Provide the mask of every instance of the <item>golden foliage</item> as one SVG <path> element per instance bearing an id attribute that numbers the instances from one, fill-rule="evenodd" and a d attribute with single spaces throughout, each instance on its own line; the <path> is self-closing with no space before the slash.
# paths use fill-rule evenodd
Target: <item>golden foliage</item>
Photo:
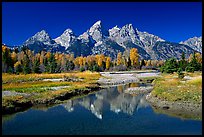
<path id="1" fill-rule="evenodd" d="M 196 61 L 197 59 L 198 63 L 202 63 L 202 55 L 199 53 L 195 53 Z"/>
<path id="2" fill-rule="evenodd" d="M 106 69 L 108 70 L 110 67 L 111 58 L 109 57 L 107 57 L 106 62 Z"/>
<path id="3" fill-rule="evenodd" d="M 136 48 L 132 48 L 130 51 L 130 55 L 131 65 L 134 66 L 138 65 L 139 63 L 139 57 L 138 50 Z"/>
<path id="4" fill-rule="evenodd" d="M 120 51 L 117 55 L 117 65 L 123 64 L 122 63 L 122 53 Z"/>

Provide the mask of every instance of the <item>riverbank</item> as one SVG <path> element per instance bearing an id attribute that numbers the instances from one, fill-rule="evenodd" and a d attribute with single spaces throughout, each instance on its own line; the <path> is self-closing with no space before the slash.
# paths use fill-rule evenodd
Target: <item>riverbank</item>
<path id="1" fill-rule="evenodd" d="M 37 74 L 19 75 L 15 75 L 3 74 L 2 78 L 2 113 L 7 114 L 25 110 L 33 106 L 41 104 L 50 105 L 59 103 L 64 100 L 77 96 L 88 94 L 97 90 L 100 89 L 99 85 L 97 81 L 101 75 L 99 73 L 86 71 L 87 72 L 72 72 L 68 73 L 50 74 Z"/>
<path id="2" fill-rule="evenodd" d="M 61 103 L 63 101 L 74 97 L 79 96 L 85 95 L 96 91 L 102 88 L 107 88 L 111 85 L 113 86 L 135 82 L 138 82 L 145 78 L 160 76 L 155 71 L 145 70 L 140 71 L 133 71 L 127 72 L 129 71 L 119 72 L 102 72 L 100 73 L 87 71 L 85 72 L 74 72 L 54 74 L 37 74 L 17 75 L 3 74 L 2 87 L 2 110 L 3 114 L 12 113 L 25 110 L 33 106 L 41 104 L 44 105 L 49 105 Z"/>
<path id="3" fill-rule="evenodd" d="M 146 97 L 147 101 L 151 104 L 155 111 L 162 113 L 173 115 L 179 117 L 185 118 L 202 119 L 202 74 L 201 72 L 197 72 L 195 73 L 185 73 L 185 77 L 182 79 L 178 79 L 177 74 L 162 74 L 161 78 L 157 79 L 153 82 L 154 86 L 154 88 L 151 93 L 149 93 Z"/>

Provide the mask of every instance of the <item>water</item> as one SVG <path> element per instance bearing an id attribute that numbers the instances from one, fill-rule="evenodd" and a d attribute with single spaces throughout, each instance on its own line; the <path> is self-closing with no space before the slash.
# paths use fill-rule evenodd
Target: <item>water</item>
<path id="1" fill-rule="evenodd" d="M 66 103 L 47 108 L 45 107 L 40 109 L 32 108 L 24 112 L 20 112 L 12 115 L 3 116 L 2 127 L 2 131 L 3 135 L 32 134 L 36 134 L 49 135 L 53 134 L 64 135 L 75 135 L 79 134 L 94 135 L 119 134 L 128 135 L 172 135 L 202 134 L 202 121 L 198 121 L 189 119 L 184 119 L 170 116 L 165 114 L 161 114 L 155 113 L 150 104 L 145 100 L 145 94 L 135 95 L 128 94 L 123 92 L 126 88 L 130 87 L 141 86 L 145 86 L 137 83 L 133 83 L 123 86 L 119 86 L 101 90 L 95 93 L 77 99 L 69 100 Z"/>

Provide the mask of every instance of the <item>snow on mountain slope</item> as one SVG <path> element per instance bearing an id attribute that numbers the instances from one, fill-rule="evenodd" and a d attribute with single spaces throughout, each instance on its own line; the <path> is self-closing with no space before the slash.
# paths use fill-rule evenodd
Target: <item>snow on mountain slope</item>
<path id="1" fill-rule="evenodd" d="M 180 44 L 184 44 L 187 45 L 193 49 L 201 53 L 202 53 L 202 35 L 201 37 L 197 37 L 189 38 L 189 39 L 185 41 L 181 41 Z"/>
<path id="2" fill-rule="evenodd" d="M 66 29 L 61 36 L 58 37 L 54 39 L 54 41 L 62 46 L 66 47 L 64 48 L 66 49 L 71 46 L 71 45 L 75 40 L 76 42 L 76 37 L 71 29 Z"/>

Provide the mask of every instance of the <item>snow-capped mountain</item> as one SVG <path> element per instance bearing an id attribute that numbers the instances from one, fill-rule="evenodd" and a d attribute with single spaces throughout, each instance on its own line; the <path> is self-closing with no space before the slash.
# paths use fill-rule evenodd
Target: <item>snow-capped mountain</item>
<path id="1" fill-rule="evenodd" d="M 93 54 L 103 54 L 116 59 L 118 52 L 123 52 L 126 50 L 130 50 L 130 48 L 137 48 L 141 59 L 166 59 L 171 57 L 180 58 L 181 53 L 185 52 L 187 58 L 195 50 L 202 53 L 202 42 L 201 37 L 195 37 L 183 42 L 177 43 L 168 42 L 158 36 L 145 32 L 140 31 L 131 24 L 127 24 L 121 27 L 116 26 L 110 29 L 106 30 L 102 24 L 100 20 L 95 23 L 85 32 L 78 36 L 77 37 L 71 29 L 67 29 L 58 37 L 53 40 L 45 30 L 40 31 L 30 38 L 24 42 L 22 46 L 26 46 L 32 50 L 36 52 L 43 50 L 54 52 L 59 51 L 57 52 L 74 53 L 75 57 L 81 55 L 85 56 Z"/>
<path id="2" fill-rule="evenodd" d="M 106 37 L 107 33 L 105 29 L 104 29 L 100 20 L 98 21 L 91 27 L 90 28 L 88 31 L 89 35 L 92 36 L 93 40 L 97 41 L 95 42 L 100 42 L 101 41 Z"/>
<path id="3" fill-rule="evenodd" d="M 70 29 L 66 29 L 61 36 L 58 37 L 53 40 L 56 42 L 56 43 L 61 45 L 62 46 L 66 48 L 64 49 L 66 49 L 71 46 L 71 44 L 75 42 L 77 38 L 74 34 L 72 30 Z"/>
<path id="4" fill-rule="evenodd" d="M 139 46 L 143 48 L 143 46 L 140 40 L 139 39 L 138 35 L 136 31 L 133 27 L 132 24 L 128 24 L 126 25 L 121 28 L 120 28 L 116 26 L 111 29 L 109 29 L 109 33 L 110 39 L 111 39 L 121 46 L 125 48 L 127 48 L 126 45 L 127 47 L 126 43 L 129 42 L 130 42 Z"/>
<path id="5" fill-rule="evenodd" d="M 165 40 L 155 35 L 151 34 L 147 32 L 145 32 L 137 31 L 139 36 L 139 38 L 144 45 L 145 47 L 146 48 L 154 46 L 156 42 L 161 41 L 165 41 Z"/>
<path id="6" fill-rule="evenodd" d="M 22 46 L 25 46 L 32 50 L 35 50 L 33 51 L 38 52 L 44 50 L 52 52 L 59 51 L 63 51 L 64 49 L 61 45 L 57 44 L 49 35 L 45 30 L 43 30 L 37 33 L 33 36 L 25 41 Z"/>
<path id="7" fill-rule="evenodd" d="M 202 37 L 192 37 L 194 38 L 189 38 L 189 39 L 185 41 L 181 41 L 180 44 L 184 44 L 187 45 L 193 49 L 201 53 L 202 53 Z"/>
<path id="8" fill-rule="evenodd" d="M 49 35 L 45 30 L 41 30 L 43 31 L 38 32 L 33 36 L 27 40 L 26 39 L 25 44 L 28 44 L 38 41 L 43 43 L 49 45 L 53 44 L 53 41 Z"/>

